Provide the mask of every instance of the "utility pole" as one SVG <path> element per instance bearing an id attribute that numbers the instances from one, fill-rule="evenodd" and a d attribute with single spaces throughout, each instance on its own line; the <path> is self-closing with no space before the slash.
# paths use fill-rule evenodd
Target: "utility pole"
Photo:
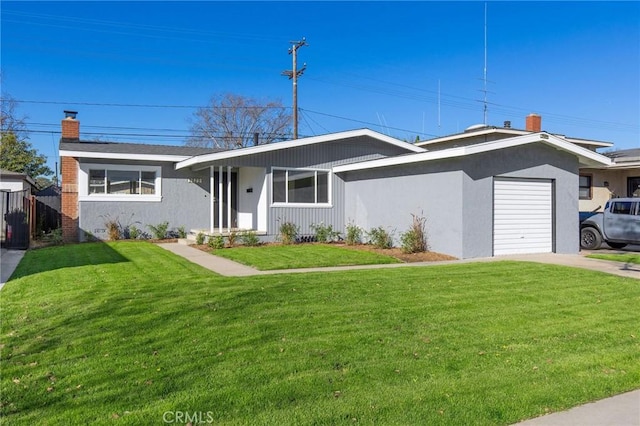
<path id="1" fill-rule="evenodd" d="M 297 96 L 297 77 L 302 75 L 306 68 L 306 62 L 300 70 L 297 69 L 297 50 L 301 47 L 306 45 L 306 39 L 303 37 L 301 41 L 291 41 L 292 47 L 288 50 L 288 54 L 292 54 L 293 62 L 292 70 L 283 71 L 281 74 L 289 77 L 289 79 L 293 81 L 293 139 L 298 139 L 298 119 Z"/>

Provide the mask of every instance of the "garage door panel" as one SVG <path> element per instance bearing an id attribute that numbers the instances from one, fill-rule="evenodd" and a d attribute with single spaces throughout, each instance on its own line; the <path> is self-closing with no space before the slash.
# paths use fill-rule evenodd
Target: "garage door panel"
<path id="1" fill-rule="evenodd" d="M 494 182 L 494 255 L 552 252 L 553 248 L 552 223 L 552 182 L 547 180 L 529 180 L 501 179 L 497 178 Z"/>

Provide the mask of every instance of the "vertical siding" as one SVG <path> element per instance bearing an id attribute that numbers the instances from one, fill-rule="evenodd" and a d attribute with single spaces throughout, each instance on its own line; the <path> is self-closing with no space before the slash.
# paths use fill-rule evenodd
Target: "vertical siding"
<path id="1" fill-rule="evenodd" d="M 345 184 L 342 178 L 332 173 L 331 207 L 292 207 L 272 206 L 271 167 L 292 168 L 304 168 L 330 170 L 335 166 L 408 153 L 405 149 L 366 137 L 361 137 L 348 140 L 344 140 L 333 143 L 325 143 L 263 153 L 245 157 L 230 159 L 214 165 L 230 165 L 234 167 L 264 167 L 266 172 L 268 205 L 267 210 L 267 231 L 271 240 L 277 235 L 280 224 L 285 221 L 292 222 L 298 225 L 302 234 L 312 234 L 311 225 L 322 223 L 330 225 L 339 232 L 345 232 Z"/>

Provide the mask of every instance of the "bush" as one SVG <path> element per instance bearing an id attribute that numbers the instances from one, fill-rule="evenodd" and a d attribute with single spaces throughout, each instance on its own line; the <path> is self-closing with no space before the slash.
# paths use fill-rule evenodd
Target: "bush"
<path id="1" fill-rule="evenodd" d="M 227 236 L 228 246 L 231 248 L 235 246 L 236 244 L 238 239 L 238 235 L 237 231 L 232 229 L 233 230 L 230 230 Z"/>
<path id="2" fill-rule="evenodd" d="M 260 240 L 257 235 L 256 232 L 252 231 L 244 231 L 240 236 L 241 243 L 246 246 L 256 246 L 260 245 Z"/>
<path id="3" fill-rule="evenodd" d="M 170 223 L 165 221 L 155 226 L 153 225 L 147 225 L 147 227 L 151 230 L 154 239 L 162 239 L 166 238 L 167 233 L 169 225 L 169 224 Z"/>
<path id="4" fill-rule="evenodd" d="M 219 235 L 210 237 L 209 236 L 208 245 L 211 249 L 220 249 L 224 248 L 224 240 L 223 236 Z"/>
<path id="5" fill-rule="evenodd" d="M 203 245 L 205 242 L 205 235 L 203 232 L 199 232 L 196 236 L 196 244 L 199 245 Z"/>
<path id="6" fill-rule="evenodd" d="M 327 226 L 322 223 L 318 224 L 313 224 L 309 227 L 315 232 L 315 240 L 318 242 L 323 243 L 335 241 L 340 236 L 339 232 L 333 230 L 332 225 Z"/>
<path id="7" fill-rule="evenodd" d="M 61 245 L 63 242 L 62 228 L 58 228 L 53 230 L 48 233 L 43 235 L 42 240 L 49 243 L 56 245 Z"/>
<path id="8" fill-rule="evenodd" d="M 374 245 L 376 248 L 387 249 L 393 247 L 393 241 L 392 234 L 381 227 L 372 228 L 367 234 L 370 244 Z"/>
<path id="9" fill-rule="evenodd" d="M 108 220 L 104 223 L 107 229 L 108 235 L 108 239 L 112 241 L 115 241 L 120 239 L 120 225 L 117 220 Z"/>
<path id="10" fill-rule="evenodd" d="M 291 222 L 285 222 L 280 225 L 279 230 L 279 238 L 282 243 L 283 244 L 287 245 L 295 243 L 297 237 L 299 232 L 299 227 Z"/>
<path id="11" fill-rule="evenodd" d="M 428 247 L 425 228 L 426 218 L 417 216 L 412 214 L 413 221 L 410 229 L 401 235 L 401 243 L 402 251 L 406 253 L 417 253 L 427 251 Z"/>
<path id="12" fill-rule="evenodd" d="M 131 239 L 138 239 L 140 235 L 140 231 L 137 227 L 133 226 L 130 226 L 128 230 L 130 240 Z"/>
<path id="13" fill-rule="evenodd" d="M 177 228 L 178 238 L 183 239 L 184 239 L 187 237 L 187 233 L 185 227 L 183 226 L 181 226 Z"/>
<path id="14" fill-rule="evenodd" d="M 345 241 L 347 245 L 354 245 L 362 243 L 362 236 L 363 232 L 362 228 L 361 228 L 354 224 L 348 224 L 346 228 L 346 234 Z"/>

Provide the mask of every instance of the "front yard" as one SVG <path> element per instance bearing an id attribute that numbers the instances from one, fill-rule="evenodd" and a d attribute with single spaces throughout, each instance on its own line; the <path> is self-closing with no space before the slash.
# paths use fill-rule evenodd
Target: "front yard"
<path id="1" fill-rule="evenodd" d="M 639 281 L 583 270 L 531 263 L 501 262 L 325 273 L 285 274 L 239 278 L 220 277 L 145 241 L 69 245 L 30 251 L 2 291 L 0 413 L 7 424 L 112 424 L 158 424 L 187 415 L 217 424 L 508 424 L 640 387 Z"/>

